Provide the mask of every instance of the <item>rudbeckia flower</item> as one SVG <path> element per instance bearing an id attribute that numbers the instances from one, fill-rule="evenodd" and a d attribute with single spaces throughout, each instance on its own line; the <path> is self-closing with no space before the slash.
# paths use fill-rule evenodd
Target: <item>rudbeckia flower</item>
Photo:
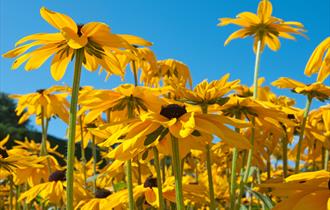
<path id="1" fill-rule="evenodd" d="M 329 209 L 330 195 L 330 186 L 329 181 L 330 177 L 330 173 L 327 171 L 321 170 L 323 171 L 307 172 L 293 175 L 285 179 L 284 183 L 264 184 L 260 185 L 260 187 L 273 188 L 272 194 L 283 198 L 283 200 L 275 206 L 274 210 L 308 210 L 312 209 L 325 210 Z"/>
<path id="2" fill-rule="evenodd" d="M 140 115 L 140 119 L 137 119 L 129 124 L 127 130 L 119 131 L 118 136 L 125 134 L 125 137 L 122 141 L 122 143 L 109 153 L 108 157 L 123 160 L 129 159 L 135 156 L 145 150 L 146 146 L 156 144 L 160 151 L 164 151 L 167 155 L 171 153 L 170 134 L 179 139 L 184 146 L 180 147 L 180 152 L 184 152 L 181 149 L 186 150 L 185 155 L 191 149 L 197 149 L 204 148 L 205 143 L 208 143 L 212 140 L 211 135 L 215 134 L 229 145 L 244 149 L 249 148 L 249 143 L 246 138 L 230 129 L 223 124 L 227 124 L 242 128 L 243 127 L 247 127 L 249 124 L 245 122 L 226 117 L 222 115 L 204 114 L 187 110 L 186 107 L 176 104 L 169 104 L 161 107 L 160 114 L 153 112 L 149 112 Z M 199 148 L 193 148 L 197 146 Z"/>
<path id="3" fill-rule="evenodd" d="M 266 44 L 271 50 L 276 51 L 280 48 L 280 44 L 279 37 L 295 40 L 295 39 L 291 34 L 303 35 L 304 30 L 304 26 L 299 22 L 288 21 L 288 22 L 276 17 L 273 17 L 272 14 L 273 10 L 271 2 L 268 0 L 262 0 L 258 6 L 257 14 L 249 12 L 243 12 L 238 14 L 236 18 L 219 18 L 220 24 L 219 22 L 218 26 L 224 26 L 232 24 L 242 27 L 243 28 L 236 31 L 229 36 L 225 42 L 225 46 L 232 40 L 238 38 L 244 38 L 250 36 L 254 36 L 254 49 L 256 52 L 258 40 L 262 41 L 261 42 L 261 50 L 263 50 Z"/>
<path id="4" fill-rule="evenodd" d="M 222 97 L 225 95 L 236 87 L 240 81 L 241 80 L 228 81 L 228 77 L 231 75 L 227 74 L 218 80 L 215 80 L 211 82 L 209 82 L 205 80 L 200 83 L 192 90 L 187 89 L 182 87 L 177 89 L 177 94 L 175 94 L 177 100 L 183 101 L 190 104 L 203 106 L 208 105 L 218 104 L 222 105 L 226 100 Z"/>
<path id="5" fill-rule="evenodd" d="M 317 81 L 322 82 L 329 76 L 330 72 L 330 37 L 328 37 L 320 43 L 314 51 L 309 59 L 309 60 L 305 68 L 305 72 L 304 73 L 309 76 L 314 73 L 318 73 Z"/>
<path id="6" fill-rule="evenodd" d="M 41 120 L 46 119 L 48 120 L 53 117 L 57 116 L 65 122 L 68 122 L 69 115 L 68 112 L 69 104 L 66 98 L 68 94 L 62 92 L 67 90 L 66 88 L 61 86 L 53 86 L 47 89 L 40 89 L 33 93 L 22 95 L 14 94 L 9 97 L 19 100 L 18 101 L 16 109 L 16 113 L 18 116 L 22 115 L 18 123 L 21 124 L 25 122 L 32 115 L 36 115 L 36 123 L 41 125 Z"/>
<path id="7" fill-rule="evenodd" d="M 25 138 L 24 143 L 23 141 L 15 140 L 16 145 L 13 148 L 13 150 L 17 149 L 22 150 L 26 150 L 29 154 L 30 155 L 39 155 L 41 150 L 41 144 L 37 143 L 33 140 L 28 140 L 28 138 Z M 50 154 L 55 155 L 61 158 L 65 157 L 60 153 L 56 151 L 58 147 L 58 145 L 51 147 L 51 146 L 48 140 L 46 143 L 47 152 Z"/>
<path id="8" fill-rule="evenodd" d="M 184 86 L 187 82 L 191 88 L 192 86 L 192 79 L 189 68 L 187 65 L 179 61 L 172 59 L 167 59 L 165 60 L 161 60 L 157 62 L 158 65 L 161 73 L 161 77 L 162 77 L 165 84 L 165 85 L 169 85 L 166 83 L 167 79 L 172 78 L 182 79 L 184 82 Z"/>
<path id="9" fill-rule="evenodd" d="M 295 92 L 299 94 L 307 95 L 307 96 L 312 98 L 316 98 L 321 101 L 324 101 L 330 98 L 330 87 L 325 85 L 324 84 L 320 82 L 316 82 L 311 84 L 305 84 L 295 80 L 289 78 L 281 77 L 281 78 L 273 82 L 272 85 L 277 87 L 280 88 L 288 88 Z"/>
<path id="10" fill-rule="evenodd" d="M 20 195 L 19 201 L 25 200 L 25 202 L 29 203 L 33 200 L 37 198 L 38 194 L 45 202 L 52 204 L 57 205 L 55 206 L 60 207 L 65 203 L 66 197 L 66 195 L 65 190 L 66 192 L 65 179 L 66 181 L 65 171 L 61 170 L 59 170 L 54 172 L 48 177 L 48 181 L 34 186 Z M 82 199 L 89 197 L 88 193 L 77 183 L 74 184 L 76 194 L 74 194 L 75 200 L 77 202 Z"/>
<path id="11" fill-rule="evenodd" d="M 59 80 L 64 76 L 67 66 L 75 55 L 76 50 L 83 48 L 84 52 L 83 64 L 86 69 L 90 71 L 94 71 L 101 67 L 111 74 L 123 75 L 124 73 L 116 56 L 116 51 L 120 51 L 120 49 L 133 49 L 132 44 L 149 46 L 151 43 L 138 37 L 131 35 L 117 35 L 112 33 L 109 26 L 100 22 L 92 22 L 85 24 L 76 24 L 69 16 L 49 10 L 42 6 L 40 13 L 43 19 L 60 32 L 56 33 L 43 33 L 33 34 L 25 37 L 16 42 L 16 48 L 2 55 L 7 58 L 13 58 L 18 57 L 14 62 L 11 68 L 16 69 L 26 61 L 25 69 L 28 71 L 39 68 L 47 59 L 54 55 L 51 64 L 51 75 L 55 80 Z M 33 47 L 39 47 L 31 52 L 26 52 Z"/>
<path id="12" fill-rule="evenodd" d="M 121 121 L 127 119 L 128 113 L 128 107 L 132 108 L 133 112 L 133 116 L 149 109 L 159 109 L 161 102 L 158 96 L 164 92 L 163 90 L 159 89 L 155 89 L 144 87 L 137 87 L 131 84 L 123 84 L 113 90 L 98 90 L 92 91 L 88 94 L 93 97 L 86 97 L 86 100 L 81 100 L 80 103 L 83 106 L 80 112 L 84 112 L 90 110 L 86 115 L 84 122 L 88 124 L 98 117 L 104 112 L 109 112 L 113 115 L 110 116 L 112 122 L 117 121 Z"/>

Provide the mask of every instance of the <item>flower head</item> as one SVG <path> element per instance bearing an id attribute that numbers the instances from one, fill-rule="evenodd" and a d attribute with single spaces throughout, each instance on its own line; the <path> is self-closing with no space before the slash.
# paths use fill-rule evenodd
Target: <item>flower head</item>
<path id="1" fill-rule="evenodd" d="M 83 64 L 86 69 L 90 71 L 94 71 L 101 67 L 111 74 L 122 75 L 124 73 L 119 61 L 116 56 L 116 51 L 123 49 L 135 49 L 131 44 L 151 46 L 151 43 L 133 35 L 117 35 L 112 33 L 110 27 L 104 23 L 98 22 L 92 22 L 85 24 L 76 24 L 69 16 L 49 10 L 42 6 L 40 13 L 43 19 L 59 31 L 58 33 L 43 33 L 33 34 L 25 37 L 16 42 L 16 48 L 2 55 L 7 58 L 13 58 L 18 57 L 14 62 L 11 68 L 16 69 L 26 61 L 25 69 L 28 71 L 39 68 L 43 63 L 53 55 L 50 69 L 52 77 L 56 80 L 60 80 L 64 75 L 68 65 L 75 55 L 77 49 L 83 48 L 84 52 Z M 28 53 L 27 51 L 34 47 L 38 48 Z"/>
<path id="2" fill-rule="evenodd" d="M 254 50 L 256 50 L 258 41 L 261 40 L 261 51 L 266 44 L 271 50 L 276 51 L 280 48 L 280 44 L 279 37 L 290 39 L 294 40 L 295 38 L 290 34 L 296 34 L 303 35 L 304 27 L 301 23 L 289 21 L 290 22 L 283 21 L 282 19 L 272 16 L 272 12 L 273 10 L 271 2 L 268 0 L 262 0 L 259 4 L 257 14 L 249 12 L 243 12 L 238 14 L 236 18 L 219 18 L 220 22 L 217 26 L 225 26 L 230 24 L 234 24 L 243 28 L 237 31 L 236 31 L 229 36 L 225 42 L 225 46 L 232 40 L 238 38 L 244 38 L 250 36 L 254 36 Z"/>

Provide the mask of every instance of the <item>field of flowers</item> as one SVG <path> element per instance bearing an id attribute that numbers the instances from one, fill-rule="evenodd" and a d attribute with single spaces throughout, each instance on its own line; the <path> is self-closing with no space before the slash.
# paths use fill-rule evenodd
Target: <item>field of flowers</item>
<path id="1" fill-rule="evenodd" d="M 280 50 L 280 38 L 295 40 L 295 36 L 306 37 L 303 23 L 288 21 L 272 16 L 273 7 L 269 0 L 260 0 L 256 13 L 242 11 L 234 18 L 219 18 L 219 31 L 226 25 L 234 24 L 239 27 L 223 43 L 228 45 L 233 39 L 250 37 L 254 39 L 255 66 L 251 76 L 254 84 L 250 87 L 240 83 L 240 79 L 230 79 L 229 73 L 214 81 L 205 80 L 194 86 L 188 65 L 174 59 L 158 60 L 151 48 L 152 43 L 138 36 L 126 34 L 114 34 L 106 23 L 98 22 L 77 24 L 70 16 L 42 7 L 40 11 L 41 17 L 58 31 L 51 33 L 36 33 L 22 38 L 15 43 L 15 48 L 3 53 L 3 58 L 15 58 L 11 68 L 16 69 L 23 65 L 27 71 L 47 67 L 44 63 L 51 58 L 50 72 L 55 81 L 60 81 L 67 71 L 74 71 L 72 86 L 54 86 L 24 95 L 12 94 L 11 98 L 17 101 L 16 112 L 20 125 L 34 116 L 42 131 L 41 144 L 31 140 L 20 141 L 12 147 L 8 147 L 9 135 L 0 141 L 0 209 L 80 209 L 84 210 L 121 209 L 178 209 L 243 210 L 247 209 L 302 210 L 330 210 L 330 185 L 329 160 L 330 138 L 330 87 L 328 82 L 330 71 L 330 36 L 322 41 L 311 54 L 304 71 L 306 76 L 317 74 L 315 83 L 308 84 L 284 77 L 279 78 L 271 85 L 302 95 L 307 99 L 305 109 L 296 108 L 294 99 L 271 92 L 269 86 L 263 86 L 264 78 L 258 76 L 260 62 L 264 49 Z M 115 75 L 124 78 L 124 74 L 133 74 L 134 84 L 123 84 L 113 89 L 97 89 L 80 83 L 82 69 L 105 72 L 108 76 Z M 67 155 L 62 155 L 47 141 L 47 132 L 50 121 L 54 116 L 67 124 Z M 320 101 L 321 106 L 311 111 L 312 101 Z M 91 148 L 92 158 L 86 158 L 87 148 Z M 72 61 L 75 69 L 67 68 Z M 81 154 L 78 158 L 75 154 L 78 149 Z"/>

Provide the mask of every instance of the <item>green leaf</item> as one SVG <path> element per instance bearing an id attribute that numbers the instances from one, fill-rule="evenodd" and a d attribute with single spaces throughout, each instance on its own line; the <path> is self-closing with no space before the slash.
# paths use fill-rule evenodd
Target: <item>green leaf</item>
<path id="1" fill-rule="evenodd" d="M 153 133 L 148 134 L 144 142 L 144 145 L 147 146 L 153 143 L 162 133 L 165 129 L 163 126 L 158 127 L 155 131 L 151 132 Z"/>
<path id="2" fill-rule="evenodd" d="M 148 156 L 148 150 L 146 150 L 142 155 L 142 160 L 146 160 L 146 159 Z"/>
<path id="3" fill-rule="evenodd" d="M 119 182 L 115 184 L 114 185 L 114 189 L 116 192 L 126 188 L 126 183 L 122 181 L 120 182 Z"/>
<path id="4" fill-rule="evenodd" d="M 250 188 L 246 186 L 245 185 L 246 190 L 251 193 L 257 198 L 262 201 L 267 209 L 272 209 L 274 206 L 271 199 L 267 196 L 255 191 L 254 191 Z"/>

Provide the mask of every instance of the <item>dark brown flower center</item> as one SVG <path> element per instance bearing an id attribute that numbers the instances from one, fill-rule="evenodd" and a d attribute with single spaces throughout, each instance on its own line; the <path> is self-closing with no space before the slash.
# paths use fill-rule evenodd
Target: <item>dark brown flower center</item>
<path id="1" fill-rule="evenodd" d="M 66 170 L 60 171 L 62 170 L 58 170 L 54 172 L 49 176 L 48 181 L 66 181 Z"/>
<path id="2" fill-rule="evenodd" d="M 82 34 L 81 30 L 84 25 L 85 24 L 78 24 L 77 27 L 78 28 L 77 33 L 79 37 L 83 35 Z"/>
<path id="3" fill-rule="evenodd" d="M 144 185 L 145 188 L 150 187 L 148 188 L 157 187 L 157 179 L 152 177 L 153 176 L 150 176 L 145 180 Z"/>
<path id="4" fill-rule="evenodd" d="M 3 158 L 7 158 L 9 156 L 6 150 L 0 148 L 0 156 Z"/>
<path id="5" fill-rule="evenodd" d="M 111 191 L 105 189 L 97 188 L 95 193 L 95 197 L 98 198 L 105 198 L 112 194 Z"/>
<path id="6" fill-rule="evenodd" d="M 295 119 L 295 118 L 294 114 L 289 114 L 287 115 L 288 119 Z"/>
<path id="7" fill-rule="evenodd" d="M 175 118 L 179 118 L 186 113 L 187 113 L 185 106 L 181 106 L 177 104 L 170 104 L 166 106 L 162 106 L 160 114 L 163 116 L 164 116 L 169 119 Z"/>
<path id="8" fill-rule="evenodd" d="M 328 188 L 330 191 L 330 180 L 329 178 L 328 184 Z"/>
<path id="9" fill-rule="evenodd" d="M 44 89 L 39 89 L 37 90 L 35 91 L 41 94 L 46 90 Z"/>

